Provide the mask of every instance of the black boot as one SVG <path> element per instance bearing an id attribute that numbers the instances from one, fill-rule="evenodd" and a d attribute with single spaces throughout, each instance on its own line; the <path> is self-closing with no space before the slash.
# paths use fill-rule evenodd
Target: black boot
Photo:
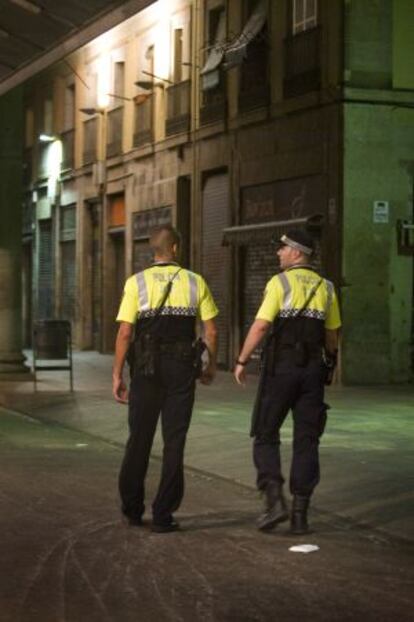
<path id="1" fill-rule="evenodd" d="M 283 494 L 282 485 L 276 482 L 270 482 L 267 486 L 265 492 L 265 511 L 259 518 L 257 522 L 258 530 L 265 531 L 273 529 L 277 524 L 286 521 L 288 518 L 288 514 L 286 502 Z"/>
<path id="2" fill-rule="evenodd" d="M 309 505 L 309 498 L 303 496 L 295 495 L 293 499 L 291 518 L 291 525 L 290 532 L 295 535 L 301 535 L 309 533 L 309 528 L 307 520 L 307 513 Z"/>

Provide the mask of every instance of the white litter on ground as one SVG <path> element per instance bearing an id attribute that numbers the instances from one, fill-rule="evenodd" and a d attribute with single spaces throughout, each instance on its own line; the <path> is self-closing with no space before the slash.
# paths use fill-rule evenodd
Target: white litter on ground
<path id="1" fill-rule="evenodd" d="M 78 443 L 77 442 L 76 447 L 86 447 L 89 445 L 85 443 Z"/>
<path id="2" fill-rule="evenodd" d="M 308 544 L 303 544 L 301 545 L 296 545 L 289 548 L 289 551 L 295 552 L 308 553 L 314 552 L 319 550 L 320 547 L 316 545 Z"/>

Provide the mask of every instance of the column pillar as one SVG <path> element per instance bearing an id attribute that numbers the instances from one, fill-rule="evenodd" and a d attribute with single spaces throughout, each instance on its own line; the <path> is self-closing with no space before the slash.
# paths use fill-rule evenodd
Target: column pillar
<path id="1" fill-rule="evenodd" d="M 23 87 L 18 87 L 8 93 L 0 97 L 0 289 L 0 380 L 12 379 L 14 375 L 27 374 L 28 370 L 23 364 L 24 358 L 22 351 L 22 309 L 21 298 L 22 276 L 22 166 L 23 144 Z"/>

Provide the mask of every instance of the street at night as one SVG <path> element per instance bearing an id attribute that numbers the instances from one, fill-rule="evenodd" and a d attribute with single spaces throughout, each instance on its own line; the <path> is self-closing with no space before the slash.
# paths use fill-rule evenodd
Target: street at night
<path id="1" fill-rule="evenodd" d="M 414 0 L 0 0 L 0 622 L 406 622 L 413 620 L 414 476 Z"/>
<path id="2" fill-rule="evenodd" d="M 263 503 L 254 488 L 249 420 L 257 379 L 252 375 L 245 390 L 238 388 L 230 374 L 222 372 L 211 387 L 198 386 L 196 403 L 186 450 L 186 493 L 177 517 L 183 530 L 170 534 L 152 534 L 150 506 L 159 477 L 161 439 L 157 437 L 149 473 L 146 520 L 144 527 L 129 527 L 121 517 L 117 488 L 117 477 L 127 433 L 126 408 L 113 401 L 108 387 L 112 357 L 86 353 L 75 353 L 75 393 L 68 392 L 68 372 L 43 372 L 38 379 L 38 391 L 34 393 L 32 383 L 2 383 L 0 402 L 10 405 L 0 410 L 2 468 L 0 478 L 3 500 L 1 517 L 3 574 L 1 589 L 2 614 L 6 622 L 82 622 L 87 620 L 200 621 L 306 620 L 403 621 L 411 619 L 413 583 L 412 478 L 410 474 L 412 395 L 409 389 L 395 391 L 388 388 L 331 389 L 327 395 L 332 407 L 321 446 L 322 480 L 311 507 L 310 520 L 314 533 L 296 538 L 288 534 L 288 522 L 268 534 L 258 532 L 255 524 Z M 288 473 L 292 429 L 288 425 L 282 436 L 283 469 Z M 320 550 L 306 554 L 288 551 L 296 544 L 316 544 Z M 392 418 L 392 434 L 387 433 Z"/>
<path id="3" fill-rule="evenodd" d="M 299 538 L 288 536 L 284 525 L 270 534 L 261 534 L 253 527 L 259 505 L 256 492 L 216 477 L 188 470 L 186 498 L 179 515 L 183 531 L 171 534 L 151 534 L 149 523 L 140 528 L 127 526 L 120 517 L 116 492 L 116 478 L 121 456 L 120 448 L 87 435 L 1 410 L 1 541 L 2 577 L 0 589 L 1 619 L 8 622 L 154 621 L 287 621 L 306 620 L 387 622 L 411 620 L 412 611 L 412 545 L 332 515 L 315 513 L 315 534 Z M 308 554 L 290 552 L 289 547 L 301 543 L 316 543 L 321 550 Z M 160 463 L 155 459 L 150 465 L 149 496 L 153 494 Z"/>

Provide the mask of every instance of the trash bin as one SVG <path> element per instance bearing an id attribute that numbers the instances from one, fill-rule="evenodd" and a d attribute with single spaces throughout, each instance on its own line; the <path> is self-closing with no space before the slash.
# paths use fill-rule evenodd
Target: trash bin
<path id="1" fill-rule="evenodd" d="M 73 367 L 72 356 L 71 333 L 71 325 L 70 321 L 64 320 L 38 320 L 33 323 L 33 338 L 32 342 L 33 352 L 33 370 L 35 391 L 37 388 L 37 371 L 64 370 L 69 371 L 70 381 L 70 390 L 73 391 Z M 38 365 L 39 361 L 65 361 L 65 363 L 53 364 L 48 363 Z"/>

